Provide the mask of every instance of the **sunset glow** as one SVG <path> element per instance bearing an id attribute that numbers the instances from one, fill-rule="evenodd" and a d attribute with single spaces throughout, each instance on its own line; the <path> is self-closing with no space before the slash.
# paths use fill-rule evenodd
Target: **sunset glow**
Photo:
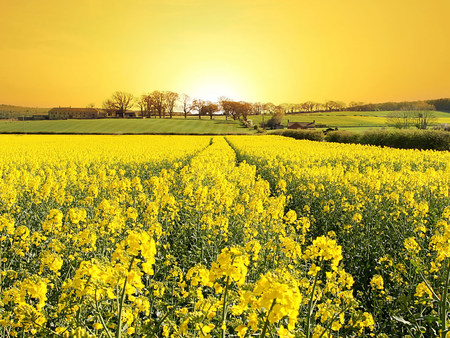
<path id="1" fill-rule="evenodd" d="M 233 0 L 229 1 L 193 0 L 141 0 L 119 1 L 95 0 L 61 1 L 50 0 L 2 1 L 2 18 L 0 25 L 0 103 L 46 107 L 59 106 L 85 106 L 92 103 L 98 106 L 117 89 L 138 95 L 155 90 L 169 90 L 187 94 L 194 98 L 214 100 L 223 95 L 238 100 L 270 102 L 274 103 L 335 100 L 373 102 L 431 99 L 450 96 L 450 45 L 448 41 L 450 34 L 450 2 L 446 0 L 422 1 L 418 0 L 378 1 L 344 0 L 302 1 L 294 0 L 270 1 Z"/>

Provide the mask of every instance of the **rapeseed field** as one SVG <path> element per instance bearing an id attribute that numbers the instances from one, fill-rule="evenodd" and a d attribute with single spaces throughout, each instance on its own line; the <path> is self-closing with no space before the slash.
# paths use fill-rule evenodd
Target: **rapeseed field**
<path id="1" fill-rule="evenodd" d="M 279 136 L 232 136 L 228 137 L 186 136 L 0 136 L 3 146 L 0 152 L 0 328 L 2 337 L 275 337 L 438 336 L 445 337 L 448 329 L 450 262 L 450 200 L 449 196 L 450 156 L 448 152 L 398 150 L 287 139 Z"/>

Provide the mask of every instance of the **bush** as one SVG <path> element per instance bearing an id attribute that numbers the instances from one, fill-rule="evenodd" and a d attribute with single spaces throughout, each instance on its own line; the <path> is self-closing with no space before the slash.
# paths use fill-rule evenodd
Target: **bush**
<path id="1" fill-rule="evenodd" d="M 359 139 L 360 135 L 356 133 L 347 131 L 343 130 L 345 131 L 331 131 L 326 134 L 325 139 L 328 142 L 349 143 L 359 143 Z"/>
<path id="2" fill-rule="evenodd" d="M 323 141 L 324 139 L 324 135 L 322 131 L 318 130 L 300 130 L 286 129 L 276 134 L 278 134 L 282 136 L 289 137 L 296 139 L 303 139 L 315 141 Z"/>
<path id="3" fill-rule="evenodd" d="M 271 130 L 267 132 L 271 135 L 277 135 L 282 136 L 282 135 L 284 131 L 285 130 L 279 129 L 277 130 Z"/>
<path id="4" fill-rule="evenodd" d="M 385 130 L 381 131 L 372 131 L 364 133 L 360 137 L 359 143 L 380 146 L 385 146 L 406 149 L 417 149 L 446 150 L 450 150 L 450 134 L 443 131 L 425 130 L 400 130 L 396 131 Z"/>
<path id="5" fill-rule="evenodd" d="M 267 129 L 276 129 L 283 128 L 283 126 L 281 125 L 284 114 L 280 113 L 274 113 L 271 118 L 264 122 L 262 122 L 260 123 L 260 127 Z"/>
<path id="6" fill-rule="evenodd" d="M 404 149 L 443 150 L 450 150 L 450 134 L 444 131 L 426 130 L 379 130 L 375 131 L 370 131 L 360 134 L 347 131 L 339 131 L 329 132 L 324 139 L 328 142 L 349 143 L 356 143 L 368 145 L 383 146 Z"/>

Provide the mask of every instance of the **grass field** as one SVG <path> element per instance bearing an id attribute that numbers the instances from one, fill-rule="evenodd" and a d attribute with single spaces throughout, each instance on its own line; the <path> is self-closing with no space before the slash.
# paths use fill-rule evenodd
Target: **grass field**
<path id="1" fill-rule="evenodd" d="M 27 107 L 16 106 L 0 104 L 0 117 L 3 118 L 21 118 L 24 116 L 29 117 L 35 115 L 44 115 L 48 113 L 49 108 Z"/>
<path id="2" fill-rule="evenodd" d="M 316 113 L 292 114 L 287 114 L 283 120 L 283 124 L 287 124 L 288 122 L 310 122 L 315 121 L 316 125 L 321 124 L 330 127 L 349 130 L 359 132 L 371 129 L 375 129 L 387 127 L 387 117 L 393 112 L 385 111 L 359 112 L 346 111 L 344 112 L 324 112 Z M 450 123 L 450 113 L 442 112 L 433 112 L 437 118 L 435 123 Z M 251 118 L 256 125 L 263 121 L 263 116 L 252 116 Z"/>
<path id="3" fill-rule="evenodd" d="M 145 134 L 251 134 L 256 131 L 244 128 L 239 121 L 227 120 L 222 116 L 217 116 L 212 120 L 206 117 L 200 120 L 195 115 L 187 118 L 175 117 L 171 119 L 123 119 L 73 120 L 13 121 L 0 120 L 0 133 L 103 133 L 124 134 L 128 133 Z M 392 112 L 322 112 L 324 113 L 287 114 L 282 122 L 285 126 L 288 122 L 310 122 L 315 121 L 317 125 L 359 132 L 387 127 L 387 118 Z M 450 124 L 450 113 L 440 112 L 435 112 L 436 124 L 446 123 Z M 248 116 L 257 125 L 269 116 Z"/>
<path id="4" fill-rule="evenodd" d="M 226 121 L 220 117 L 212 120 L 204 118 L 200 120 L 195 118 L 174 118 L 172 119 L 112 119 L 90 120 L 63 120 L 29 121 L 0 121 L 0 132 L 15 133 L 115 133 L 119 134 L 128 133 L 171 134 L 243 134 L 254 133 L 253 129 L 244 128 L 239 122 L 230 120 Z"/>

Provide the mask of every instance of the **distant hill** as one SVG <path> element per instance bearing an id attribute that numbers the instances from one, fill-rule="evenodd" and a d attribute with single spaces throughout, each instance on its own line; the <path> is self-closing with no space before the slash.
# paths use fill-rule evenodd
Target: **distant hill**
<path id="1" fill-rule="evenodd" d="M 27 107 L 17 106 L 12 105 L 0 104 L 0 119 L 19 118 L 24 116 L 27 117 L 35 115 L 42 115 L 47 114 L 50 108 Z"/>

